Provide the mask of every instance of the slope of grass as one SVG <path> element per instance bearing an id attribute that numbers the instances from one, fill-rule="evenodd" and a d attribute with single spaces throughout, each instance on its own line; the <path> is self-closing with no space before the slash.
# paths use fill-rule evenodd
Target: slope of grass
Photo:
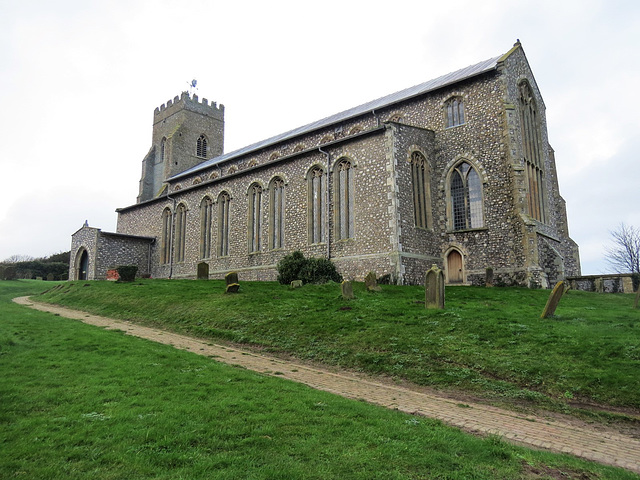
<path id="1" fill-rule="evenodd" d="M 270 282 L 243 282 L 239 295 L 224 295 L 223 281 L 142 280 L 131 284 L 104 282 L 79 282 L 66 284 L 43 295 L 39 299 L 203 337 L 257 345 L 274 352 L 289 353 L 300 358 L 401 378 L 423 385 L 457 389 L 492 398 L 504 398 L 544 405 L 561 405 L 576 400 L 640 409 L 640 311 L 632 308 L 633 296 L 571 291 L 563 298 L 554 318 L 539 319 L 549 291 L 512 288 L 447 288 L 447 306 L 444 311 L 426 310 L 423 303 L 423 288 L 410 286 L 383 286 L 380 293 L 367 292 L 362 284 L 355 284 L 356 300 L 346 301 L 340 298 L 338 284 L 310 285 L 295 290 Z"/>
<path id="2" fill-rule="evenodd" d="M 638 475 L 571 458 L 512 446 L 493 438 L 477 438 L 429 420 L 334 396 L 283 380 L 220 364 L 212 360 L 162 345 L 11 304 L 10 297 L 35 293 L 42 283 L 0 281 L 0 478 L 77 479 L 390 479 L 537 479 L 542 478 L 593 479 L 637 479 Z M 137 290 L 133 285 L 118 285 L 119 293 Z M 94 293 L 104 287 L 85 287 L 70 287 Z M 200 286 L 195 282 L 172 283 L 170 290 L 179 285 Z M 113 285 L 103 284 L 113 295 Z M 240 301 L 241 295 L 228 301 Z"/>

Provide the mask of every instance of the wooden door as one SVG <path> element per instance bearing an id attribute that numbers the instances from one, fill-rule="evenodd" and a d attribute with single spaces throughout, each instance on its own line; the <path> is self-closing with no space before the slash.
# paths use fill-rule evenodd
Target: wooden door
<path id="1" fill-rule="evenodd" d="M 448 283 L 463 283 L 463 272 L 462 255 L 456 250 L 452 250 L 449 254 L 447 258 L 447 263 Z"/>

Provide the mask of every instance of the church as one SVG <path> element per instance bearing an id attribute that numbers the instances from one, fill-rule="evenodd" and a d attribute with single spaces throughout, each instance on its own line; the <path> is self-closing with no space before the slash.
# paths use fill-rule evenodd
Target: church
<path id="1" fill-rule="evenodd" d="M 548 139 L 545 105 L 521 44 L 517 42 L 509 52 L 228 153 L 224 152 L 224 106 L 185 92 L 154 110 L 151 148 L 143 160 L 137 203 L 119 209 L 116 233 L 85 225 L 73 235 L 69 279 L 105 279 L 109 271 L 121 265 L 138 265 L 138 275 L 156 278 L 196 278 L 199 263 L 207 263 L 210 278 L 220 278 L 235 270 L 241 280 L 276 280 L 278 260 L 298 249 L 307 257 L 330 258 L 345 279 L 362 280 L 370 270 L 398 284 L 419 284 L 434 263 L 444 270 L 447 284 L 484 284 L 487 269 L 492 269 L 495 284 L 547 287 L 568 276 L 580 276 L 579 248 L 569 236 L 565 202 L 560 195 L 554 154 Z"/>

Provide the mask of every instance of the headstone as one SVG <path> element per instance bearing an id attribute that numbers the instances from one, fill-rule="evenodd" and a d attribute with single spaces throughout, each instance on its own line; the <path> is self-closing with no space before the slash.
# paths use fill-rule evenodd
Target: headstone
<path id="1" fill-rule="evenodd" d="M 488 287 L 493 287 L 494 285 L 494 273 L 493 268 L 489 267 L 487 269 L 486 267 L 485 282 L 485 286 Z"/>
<path id="2" fill-rule="evenodd" d="M 444 273 L 434 263 L 431 269 L 425 274 L 425 307 L 429 309 L 444 309 L 445 302 Z"/>
<path id="3" fill-rule="evenodd" d="M 637 309 L 639 308 L 640 296 L 640 286 L 639 286 L 636 294 L 634 304 L 634 308 Z"/>
<path id="4" fill-rule="evenodd" d="M 197 279 L 200 280 L 208 280 L 209 278 L 209 267 L 208 263 L 204 262 L 202 262 L 197 264 Z"/>
<path id="5" fill-rule="evenodd" d="M 228 284 L 226 287 L 225 293 L 238 293 L 239 289 L 239 284 L 237 283 L 230 283 L 232 284 Z"/>
<path id="6" fill-rule="evenodd" d="M 565 281 L 558 281 L 551 293 L 544 309 L 542 313 L 541 318 L 547 318 L 554 315 L 560 300 L 565 292 Z"/>
<path id="7" fill-rule="evenodd" d="M 46 278 L 48 282 L 49 281 L 53 281 L 54 279 L 55 278 L 53 273 L 48 273 Z"/>
<path id="8" fill-rule="evenodd" d="M 230 272 L 225 275 L 225 281 L 227 286 L 233 284 L 238 284 L 239 281 L 237 272 Z"/>
<path id="9" fill-rule="evenodd" d="M 42 281 L 43 279 L 43 277 L 39 276 L 40 277 L 36 277 L 37 282 L 38 281 Z"/>
<path id="10" fill-rule="evenodd" d="M 346 280 L 341 283 L 341 291 L 343 299 L 348 300 L 354 299 L 354 297 L 352 283 Z"/>
<path id="11" fill-rule="evenodd" d="M 374 291 L 378 292 L 382 289 L 378 286 L 377 282 L 376 275 L 374 272 L 370 271 L 366 276 L 364 280 L 365 284 L 365 288 L 366 287 L 368 291 Z"/>
<path id="12" fill-rule="evenodd" d="M 597 278 L 594 283 L 595 283 L 595 288 L 597 293 L 604 293 L 604 280 L 601 278 Z"/>
<path id="13" fill-rule="evenodd" d="M 290 286 L 292 289 L 299 288 L 303 286 L 303 284 L 302 280 L 293 280 L 290 285 Z"/>

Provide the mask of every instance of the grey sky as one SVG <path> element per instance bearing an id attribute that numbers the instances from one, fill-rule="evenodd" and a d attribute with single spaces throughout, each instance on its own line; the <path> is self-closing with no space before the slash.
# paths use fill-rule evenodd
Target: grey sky
<path id="1" fill-rule="evenodd" d="M 640 3 L 633 1 L 497 1 L 458 0 L 454 2 L 406 1 L 241 2 L 217 1 L 86 0 L 28 1 L 0 0 L 0 137 L 0 165 L 5 195 L 0 215 L 0 260 L 14 254 L 41 256 L 69 249 L 71 234 L 85 222 L 108 231 L 115 231 L 115 208 L 135 203 L 142 160 L 150 147 L 153 109 L 186 89 L 191 78 L 198 78 L 198 95 L 225 105 L 225 151 L 229 151 L 508 51 L 518 37 L 522 43 L 545 100 L 550 141 L 555 150 L 561 192 L 567 203 L 570 234 L 579 243 L 584 274 L 605 272 L 603 253 L 611 229 L 621 222 L 640 226 L 638 155 L 640 148 L 640 100 L 635 92 L 640 81 Z"/>

